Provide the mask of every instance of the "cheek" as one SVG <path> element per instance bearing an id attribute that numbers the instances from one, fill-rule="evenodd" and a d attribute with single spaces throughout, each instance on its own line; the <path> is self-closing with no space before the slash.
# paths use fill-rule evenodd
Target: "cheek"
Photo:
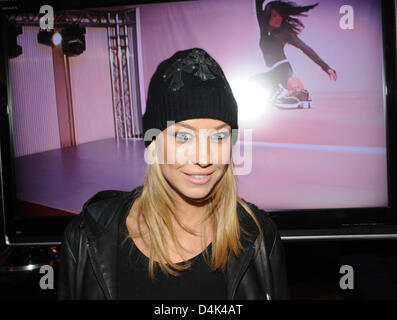
<path id="1" fill-rule="evenodd" d="M 194 145 L 190 143 L 185 143 L 181 144 L 176 144 L 174 149 L 170 153 L 174 158 L 176 164 L 180 165 L 184 165 L 189 163 L 189 160 L 194 161 L 194 157 L 195 153 L 196 150 Z"/>
<path id="2" fill-rule="evenodd" d="M 178 173 L 177 169 L 175 165 L 165 164 L 161 165 L 160 166 L 161 170 L 164 177 L 167 181 L 174 185 L 178 180 Z"/>

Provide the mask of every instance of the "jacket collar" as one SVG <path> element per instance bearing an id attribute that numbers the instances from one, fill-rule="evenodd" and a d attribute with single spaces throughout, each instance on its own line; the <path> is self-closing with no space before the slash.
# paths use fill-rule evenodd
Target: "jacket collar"
<path id="1" fill-rule="evenodd" d="M 93 263 L 93 267 L 99 282 L 107 299 L 115 299 L 117 294 L 117 266 L 119 235 L 119 224 L 126 219 L 133 202 L 137 198 L 137 194 L 141 191 L 142 187 L 136 187 L 132 192 L 114 191 L 102 191 L 88 201 L 83 207 L 83 216 L 86 227 L 89 246 L 89 253 Z"/>
<path id="2" fill-rule="evenodd" d="M 129 192 L 110 190 L 100 192 L 86 202 L 83 207 L 83 218 L 86 226 L 90 257 L 93 261 L 93 267 L 98 277 L 106 298 L 115 300 L 117 292 L 117 261 L 119 229 L 120 224 L 125 222 L 131 207 L 136 198 L 141 194 L 143 186 L 141 185 Z M 227 288 L 227 294 L 229 299 L 233 299 L 238 284 L 254 253 L 254 244 L 258 234 L 258 229 L 250 216 L 242 206 L 238 203 L 238 218 L 241 226 L 248 234 L 242 232 L 240 241 L 243 247 L 243 251 L 238 257 L 232 255 L 231 260 L 226 269 L 225 273 Z"/>

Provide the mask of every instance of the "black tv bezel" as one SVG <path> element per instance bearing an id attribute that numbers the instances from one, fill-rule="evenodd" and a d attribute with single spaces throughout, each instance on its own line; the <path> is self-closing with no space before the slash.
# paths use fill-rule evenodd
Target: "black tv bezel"
<path id="1" fill-rule="evenodd" d="M 346 208 L 324 209 L 268 211 L 278 226 L 282 239 L 287 240 L 373 239 L 397 238 L 397 213 L 392 213 L 396 210 L 395 199 L 396 164 L 392 162 L 396 159 L 394 146 L 395 134 L 392 124 L 396 122 L 396 7 L 395 1 L 381 0 L 382 4 L 382 23 L 384 59 L 384 70 L 387 152 L 388 192 L 388 206 L 372 208 Z M 12 103 L 10 96 L 10 87 L 8 79 L 8 64 L 5 55 L 7 48 L 2 24 L 1 44 L 4 57 L 0 63 L 0 67 L 5 71 L 6 79 L 0 79 L 8 85 L 1 88 L 3 94 L 6 89 L 8 99 L 1 99 L 0 113 L 1 155 L 2 204 L 2 208 L 4 219 L 4 232 L 7 245 L 38 245 L 61 244 L 63 230 L 72 217 L 19 217 L 15 212 L 16 195 L 15 174 L 13 156 L 13 138 L 10 126 Z M 21 13 L 38 12 L 41 5 L 48 4 L 53 6 L 55 10 L 77 9 L 129 5 L 135 5 L 175 1 L 162 1 L 88 0 L 83 3 L 76 1 L 71 1 L 66 4 L 58 1 L 10 1 L 0 2 L 1 11 L 0 15 L 16 12 Z"/>

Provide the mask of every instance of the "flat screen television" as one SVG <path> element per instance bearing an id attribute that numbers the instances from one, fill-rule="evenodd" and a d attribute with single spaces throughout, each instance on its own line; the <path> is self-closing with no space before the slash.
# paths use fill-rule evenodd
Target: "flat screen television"
<path id="1" fill-rule="evenodd" d="M 1 172 L 2 206 L 6 244 L 14 245 L 41 244 L 59 244 L 66 224 L 75 215 L 80 213 L 84 202 L 101 190 L 132 190 L 143 183 L 146 168 L 141 118 L 144 112 L 148 83 L 158 64 L 176 51 L 196 47 L 206 49 L 222 67 L 238 102 L 240 136 L 233 153 L 240 197 L 268 211 L 278 226 L 283 240 L 397 238 L 395 142 L 396 104 L 396 10 L 394 1 L 378 0 L 295 0 L 297 8 L 289 12 L 303 12 L 302 16 L 288 16 L 284 4 L 250 0 L 145 1 L 89 0 L 85 1 L 1 1 Z M 279 87 L 277 92 L 268 84 L 277 79 Z"/>

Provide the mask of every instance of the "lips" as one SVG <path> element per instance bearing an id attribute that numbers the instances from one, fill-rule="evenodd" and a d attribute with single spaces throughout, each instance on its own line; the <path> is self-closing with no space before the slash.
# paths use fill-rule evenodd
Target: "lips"
<path id="1" fill-rule="evenodd" d="M 208 173 L 199 173 L 195 172 L 197 173 L 183 173 L 184 176 L 191 182 L 195 184 L 203 184 L 207 183 L 210 179 L 213 173 L 214 172 Z"/>
<path id="2" fill-rule="evenodd" d="M 194 175 L 200 176 L 201 175 L 209 175 L 213 173 L 214 172 L 206 173 L 202 173 L 197 172 L 193 173 L 184 173 L 191 176 Z"/>

